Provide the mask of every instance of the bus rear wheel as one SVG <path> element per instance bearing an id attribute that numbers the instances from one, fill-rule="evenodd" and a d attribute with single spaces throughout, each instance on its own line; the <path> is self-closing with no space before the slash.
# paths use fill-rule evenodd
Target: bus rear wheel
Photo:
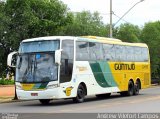
<path id="1" fill-rule="evenodd" d="M 134 86 L 134 95 L 138 95 L 139 93 L 140 88 L 140 84 L 139 81 L 136 81 L 136 84 Z"/>
<path id="2" fill-rule="evenodd" d="M 46 105 L 48 105 L 50 103 L 50 99 L 41 99 L 39 100 L 41 104 Z"/>
<path id="3" fill-rule="evenodd" d="M 83 85 L 81 84 L 78 86 L 77 95 L 74 99 L 73 97 L 73 102 L 80 103 L 84 102 L 85 94 L 86 96 L 86 91 Z"/>

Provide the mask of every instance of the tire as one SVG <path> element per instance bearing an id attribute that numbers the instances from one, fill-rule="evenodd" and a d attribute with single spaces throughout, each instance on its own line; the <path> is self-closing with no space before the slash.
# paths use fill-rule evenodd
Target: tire
<path id="1" fill-rule="evenodd" d="M 41 99 L 39 100 L 41 104 L 46 105 L 48 105 L 50 103 L 50 99 Z"/>
<path id="2" fill-rule="evenodd" d="M 81 103 L 84 102 L 85 94 L 86 96 L 86 91 L 83 85 L 81 84 L 78 86 L 77 95 L 74 99 L 73 97 L 73 102 L 77 103 Z"/>
<path id="3" fill-rule="evenodd" d="M 109 98 L 111 94 L 112 93 L 108 93 L 104 94 L 99 94 L 95 96 L 98 98 L 103 98 L 101 99 L 105 98 Z"/>
<path id="4" fill-rule="evenodd" d="M 136 84 L 134 86 L 134 95 L 138 95 L 139 93 L 140 88 L 140 84 L 139 81 L 136 81 Z"/>
<path id="5" fill-rule="evenodd" d="M 127 96 L 132 96 L 134 93 L 134 85 L 132 81 L 129 81 L 128 86 Z"/>

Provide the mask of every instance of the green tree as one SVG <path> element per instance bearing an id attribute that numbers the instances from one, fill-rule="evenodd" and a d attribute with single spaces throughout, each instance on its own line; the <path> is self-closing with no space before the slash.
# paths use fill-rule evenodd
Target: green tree
<path id="1" fill-rule="evenodd" d="M 26 1 L 20 0 L 7 0 L 6 7 L 5 5 L 6 11 L 6 15 L 10 17 L 11 19 L 10 26 L 9 24 L 10 29 L 9 40 L 12 41 L 12 47 L 13 45 L 14 49 L 17 49 L 18 46 L 20 41 L 27 38 L 37 37 L 44 36 L 55 35 L 59 35 L 65 26 L 70 22 L 70 18 L 68 14 L 67 7 L 67 6 L 58 0 L 24 0 Z"/>
<path id="2" fill-rule="evenodd" d="M 141 30 L 138 26 L 132 25 L 134 24 L 124 23 L 126 24 L 122 24 L 118 27 L 114 29 L 116 29 L 115 37 L 122 40 L 126 42 L 140 42 L 140 38 L 139 40 L 141 34 Z"/>
<path id="3" fill-rule="evenodd" d="M 106 36 L 108 31 L 107 30 L 106 25 L 104 25 L 103 21 L 102 23 L 102 18 L 100 16 L 98 12 L 94 12 L 93 14 L 88 11 L 81 11 L 83 12 L 74 13 L 72 14 L 73 20 L 71 24 L 68 24 L 68 26 L 66 28 L 65 34 L 68 35 L 78 36 L 89 35 L 102 36 Z"/>
<path id="4" fill-rule="evenodd" d="M 6 57 L 10 50 L 10 46 L 9 48 L 8 43 L 6 40 L 8 31 L 9 31 L 8 27 L 9 23 L 9 19 L 5 14 L 5 8 L 4 10 L 5 6 L 5 2 L 2 2 L 1 0 L 0 5 L 0 75 L 2 75 L 4 73 L 6 65 Z"/>
<path id="5" fill-rule="evenodd" d="M 160 21 L 156 21 L 158 22 L 152 22 L 145 24 L 145 25 L 142 31 L 141 37 L 142 41 L 148 44 L 150 51 L 151 65 L 152 75 L 153 77 L 157 77 L 160 78 Z"/>
<path id="6" fill-rule="evenodd" d="M 68 14 L 68 10 L 67 6 L 60 1 L 58 0 L 7 0 L 6 3 L 0 1 L 0 45 L 1 49 L 0 53 L 0 57 L 4 57 L 0 59 L 0 62 L 3 72 L 6 66 L 6 62 L 7 56 L 10 51 L 17 50 L 20 42 L 24 39 L 35 37 L 47 36 L 56 35 L 60 35 L 64 33 L 63 31 L 65 27 L 66 26 L 70 23 L 72 19 L 69 13 Z M 2 71 L 0 71 L 0 75 L 1 73 Z"/>

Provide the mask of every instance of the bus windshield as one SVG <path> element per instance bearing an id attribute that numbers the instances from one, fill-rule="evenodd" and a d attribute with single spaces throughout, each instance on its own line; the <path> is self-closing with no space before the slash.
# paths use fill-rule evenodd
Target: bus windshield
<path id="1" fill-rule="evenodd" d="M 55 58 L 55 51 L 59 49 L 60 45 L 60 41 L 58 40 L 40 40 L 38 41 L 22 42 L 19 49 L 19 54 L 17 58 L 16 75 L 16 81 L 19 82 L 27 83 L 46 82 L 58 80 L 57 75 L 58 69 L 56 65 L 54 60 Z"/>
<path id="2" fill-rule="evenodd" d="M 28 83 L 45 82 L 53 81 L 58 80 L 57 75 L 58 68 L 56 64 L 54 62 L 54 54 L 56 53 L 32 53 L 28 54 L 29 53 L 25 54 L 20 54 L 17 59 L 16 74 L 16 80 L 17 82 Z"/>

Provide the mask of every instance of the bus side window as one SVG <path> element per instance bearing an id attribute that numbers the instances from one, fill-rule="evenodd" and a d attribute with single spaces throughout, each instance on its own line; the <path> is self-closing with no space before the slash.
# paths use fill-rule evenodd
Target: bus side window
<path id="1" fill-rule="evenodd" d="M 88 61 L 89 59 L 89 55 L 88 46 L 88 42 L 76 42 L 76 60 L 79 61 Z"/>
<path id="2" fill-rule="evenodd" d="M 126 46 L 126 61 L 131 62 L 135 61 L 135 56 L 134 53 L 135 55 L 134 51 L 134 47 L 132 46 Z"/>
<path id="3" fill-rule="evenodd" d="M 148 49 L 146 48 L 141 48 L 142 52 L 141 51 L 142 55 L 141 53 L 142 59 L 142 61 L 147 62 L 148 62 L 149 58 Z"/>
<path id="4" fill-rule="evenodd" d="M 127 61 L 127 53 L 126 46 L 122 46 L 121 53 L 121 61 Z"/>
<path id="5" fill-rule="evenodd" d="M 124 61 L 126 58 L 125 51 L 125 47 L 121 45 L 115 45 L 115 61 Z"/>
<path id="6" fill-rule="evenodd" d="M 67 82 L 69 82 L 71 80 L 73 67 L 73 63 L 74 49 L 74 42 L 70 40 L 66 40 L 62 41 L 62 50 L 63 48 L 62 53 L 61 59 L 60 72 L 60 83 Z"/>
<path id="7" fill-rule="evenodd" d="M 103 58 L 102 48 L 102 44 L 99 43 L 89 42 L 89 53 L 90 59 L 91 61 L 102 60 Z"/>
<path id="8" fill-rule="evenodd" d="M 115 61 L 115 51 L 114 44 L 103 44 L 103 57 L 105 58 L 102 58 L 106 60 L 104 61 Z"/>
<path id="9" fill-rule="evenodd" d="M 135 57 L 134 57 L 136 62 L 142 62 L 143 60 L 141 55 L 142 53 L 141 52 L 141 48 L 139 47 L 135 47 L 134 49 L 134 53 Z"/>

